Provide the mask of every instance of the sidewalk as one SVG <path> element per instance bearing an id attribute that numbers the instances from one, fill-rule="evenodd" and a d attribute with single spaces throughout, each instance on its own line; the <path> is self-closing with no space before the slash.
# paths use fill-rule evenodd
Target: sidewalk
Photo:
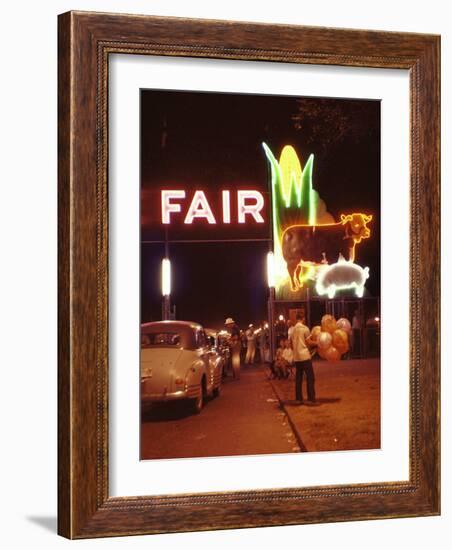
<path id="1" fill-rule="evenodd" d="M 295 381 L 293 376 L 287 380 L 269 380 L 292 426 L 301 449 L 307 451 L 324 451 L 374 449 L 380 449 L 380 359 L 367 359 L 365 360 L 348 360 L 331 363 L 324 361 L 313 362 L 316 381 L 316 404 L 306 403 L 300 405 L 295 402 Z M 306 379 L 303 383 L 303 395 L 306 400 Z"/>

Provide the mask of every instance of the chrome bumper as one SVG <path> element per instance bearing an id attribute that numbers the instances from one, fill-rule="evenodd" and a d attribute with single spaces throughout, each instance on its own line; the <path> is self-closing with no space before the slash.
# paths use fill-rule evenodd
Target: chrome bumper
<path id="1" fill-rule="evenodd" d="M 170 392 L 164 390 L 161 392 L 157 392 L 150 387 L 151 385 L 149 381 L 145 379 L 141 381 L 141 400 L 145 401 L 158 402 L 197 398 L 199 396 L 200 390 L 199 386 L 189 386 L 183 389 Z"/>

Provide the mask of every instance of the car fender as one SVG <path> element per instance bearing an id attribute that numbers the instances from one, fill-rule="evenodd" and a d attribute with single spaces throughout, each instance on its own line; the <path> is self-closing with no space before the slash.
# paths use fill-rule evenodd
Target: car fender
<path id="1" fill-rule="evenodd" d="M 205 363 L 201 360 L 195 360 L 192 364 L 187 371 L 186 376 L 187 385 L 192 385 L 196 384 L 199 385 L 201 381 L 202 377 L 206 372 Z"/>
<path id="2" fill-rule="evenodd" d="M 224 358 L 219 355 L 210 362 L 212 367 L 211 371 L 212 375 L 212 380 L 211 382 L 212 386 L 212 390 L 219 387 L 221 385 L 221 381 L 223 372 L 224 365 L 225 363 Z"/>
<path id="3" fill-rule="evenodd" d="M 226 362 L 224 357 L 220 357 L 219 360 L 218 367 L 218 371 L 217 375 L 218 379 L 218 387 L 222 385 L 223 372 L 226 366 Z"/>

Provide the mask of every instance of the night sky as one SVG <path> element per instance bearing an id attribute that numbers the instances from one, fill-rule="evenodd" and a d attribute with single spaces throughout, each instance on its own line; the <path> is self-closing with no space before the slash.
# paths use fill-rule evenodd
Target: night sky
<path id="1" fill-rule="evenodd" d="M 264 140 L 278 159 L 283 145 L 293 145 L 304 164 L 310 154 L 314 154 L 313 186 L 327 205 L 327 209 L 338 222 L 341 213 L 363 212 L 375 215 L 370 226 L 373 235 L 358 246 L 358 264 L 369 266 L 371 275 L 366 286 L 372 296 L 380 295 L 380 102 L 373 100 L 320 99 L 282 96 L 141 90 L 141 182 L 142 186 L 141 277 L 141 321 L 157 320 L 161 317 L 160 263 L 164 255 L 164 229 L 159 222 L 161 188 L 186 189 L 188 197 L 193 189 L 204 189 L 215 211 L 221 189 L 249 188 L 259 190 L 268 198 L 269 167 L 262 146 Z M 201 220 L 189 228 L 175 224 L 169 231 L 169 239 L 259 238 L 259 242 L 223 243 L 171 243 L 168 249 L 173 271 L 171 300 L 177 307 L 178 319 L 198 321 L 206 326 L 221 326 L 225 318 L 231 316 L 243 327 L 251 322 L 260 322 L 266 318 L 267 294 L 265 261 L 268 248 L 269 227 L 267 223 L 248 227 L 246 231 L 235 223 L 226 229 L 220 224 L 214 227 Z M 263 215 L 269 223 L 269 211 Z M 188 209 L 189 199 L 183 203 Z"/>

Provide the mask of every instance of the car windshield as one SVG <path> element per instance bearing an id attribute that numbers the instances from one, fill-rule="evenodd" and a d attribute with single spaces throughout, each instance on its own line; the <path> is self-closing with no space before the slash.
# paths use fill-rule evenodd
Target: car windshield
<path id="1" fill-rule="evenodd" d="M 155 333 L 142 334 L 141 343 L 143 348 L 144 347 L 162 346 L 169 347 L 180 347 L 181 339 L 180 334 L 176 332 L 157 332 Z"/>

